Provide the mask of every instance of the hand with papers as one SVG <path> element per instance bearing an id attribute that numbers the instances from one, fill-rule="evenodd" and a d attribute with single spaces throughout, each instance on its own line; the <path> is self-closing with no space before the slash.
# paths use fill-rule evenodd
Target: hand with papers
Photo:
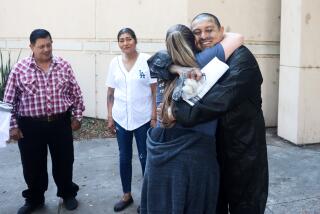
<path id="1" fill-rule="evenodd" d="M 191 79 L 186 79 L 182 88 L 182 97 L 186 102 L 192 106 L 202 98 L 209 90 L 220 78 L 228 69 L 230 67 L 216 57 L 210 61 L 201 71 L 203 75 L 203 76 L 200 81 L 198 81 Z"/>

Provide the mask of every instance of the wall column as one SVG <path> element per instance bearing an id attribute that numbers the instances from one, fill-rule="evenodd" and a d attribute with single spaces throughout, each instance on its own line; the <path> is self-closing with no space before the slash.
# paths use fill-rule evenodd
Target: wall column
<path id="1" fill-rule="evenodd" d="M 320 143 L 320 38 L 320 30 L 319 26 L 320 20 L 320 14 L 318 10 L 320 7 L 320 0 L 282 0 L 281 7 L 281 29 L 280 52 L 280 66 L 279 89 L 278 124 L 278 135 L 296 144 L 303 144 Z"/>

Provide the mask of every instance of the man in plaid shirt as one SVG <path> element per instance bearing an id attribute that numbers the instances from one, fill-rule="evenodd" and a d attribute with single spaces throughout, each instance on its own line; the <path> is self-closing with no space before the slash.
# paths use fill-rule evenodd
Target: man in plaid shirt
<path id="1" fill-rule="evenodd" d="M 63 59 L 52 55 L 52 39 L 50 34 L 47 30 L 41 29 L 35 29 L 30 36 L 30 47 L 32 51 L 32 56 L 23 59 L 16 63 L 10 74 L 7 84 L 4 97 L 4 101 L 13 105 L 13 109 L 10 127 L 10 134 L 11 138 L 18 141 L 25 181 L 28 187 L 22 194 L 26 201 L 24 205 L 19 209 L 18 214 L 29 213 L 44 205 L 44 193 L 47 189 L 48 185 L 47 160 L 47 147 L 49 147 L 52 161 L 52 171 L 54 180 L 57 186 L 57 196 L 63 198 L 64 204 L 66 209 L 71 210 L 75 209 L 78 203 L 75 197 L 79 188 L 72 180 L 74 155 L 72 131 L 78 130 L 81 126 L 82 113 L 84 109 L 82 94 L 71 67 L 69 63 Z"/>

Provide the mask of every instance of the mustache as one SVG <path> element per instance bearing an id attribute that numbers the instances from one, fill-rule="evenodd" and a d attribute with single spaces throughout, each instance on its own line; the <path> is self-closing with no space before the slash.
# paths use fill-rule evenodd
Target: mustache
<path id="1" fill-rule="evenodd" d="M 214 39 L 212 38 L 203 38 L 205 39 L 201 39 L 198 41 L 203 42 L 210 42 Z"/>

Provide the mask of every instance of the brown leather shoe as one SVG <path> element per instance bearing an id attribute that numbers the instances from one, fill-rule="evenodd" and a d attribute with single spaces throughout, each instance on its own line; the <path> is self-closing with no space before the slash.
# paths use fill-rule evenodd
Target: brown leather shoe
<path id="1" fill-rule="evenodd" d="M 121 199 L 121 200 L 114 205 L 114 211 L 117 212 L 124 210 L 126 208 L 133 203 L 133 199 L 134 198 L 130 197 L 131 198 L 125 201 Z"/>

